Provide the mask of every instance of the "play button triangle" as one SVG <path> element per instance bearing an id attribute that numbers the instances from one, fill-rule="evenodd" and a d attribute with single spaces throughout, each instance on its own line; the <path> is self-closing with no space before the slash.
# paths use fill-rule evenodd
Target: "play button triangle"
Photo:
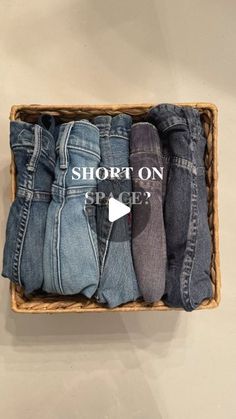
<path id="1" fill-rule="evenodd" d="M 117 220 L 130 212 L 130 208 L 124 204 L 117 200 L 113 198 L 110 198 L 109 201 L 109 208 L 108 206 L 109 212 L 108 217 L 110 222 L 113 222 Z"/>

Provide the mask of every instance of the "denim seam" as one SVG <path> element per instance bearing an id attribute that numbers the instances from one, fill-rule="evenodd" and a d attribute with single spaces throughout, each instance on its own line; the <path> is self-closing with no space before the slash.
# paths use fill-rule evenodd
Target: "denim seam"
<path id="1" fill-rule="evenodd" d="M 11 149 L 13 150 L 18 148 L 22 148 L 26 149 L 30 148 L 33 149 L 34 148 L 34 144 L 29 140 L 29 144 L 15 143 L 12 145 L 11 144 Z"/>
<path id="2" fill-rule="evenodd" d="M 38 193 L 38 194 L 51 195 L 51 191 L 43 191 L 35 189 L 36 190 L 32 190 L 28 188 L 23 186 L 19 186 L 17 192 L 28 193 L 29 197 L 30 196 L 33 194 Z"/>
<path id="3" fill-rule="evenodd" d="M 96 125 L 92 125 L 94 126 L 98 128 L 98 129 L 101 128 L 105 128 L 109 127 L 109 124 L 105 123 L 97 123 L 96 121 Z"/>
<path id="4" fill-rule="evenodd" d="M 58 211 L 58 216 L 57 235 L 57 258 L 58 278 L 58 282 L 59 288 L 62 294 L 63 294 L 63 290 L 61 278 L 61 273 L 60 254 L 60 235 L 61 219 L 61 215 L 63 208 L 65 204 L 65 181 L 68 169 L 68 166 L 67 168 L 63 174 L 63 185 L 64 185 L 63 189 L 63 193 L 62 202 Z M 67 159 L 67 163 L 68 165 L 68 161 Z M 65 146 L 66 148 L 66 143 Z"/>
<path id="5" fill-rule="evenodd" d="M 105 250 L 103 255 L 101 269 L 101 273 L 102 273 L 104 269 L 105 263 L 106 258 L 109 246 L 111 234 L 112 232 L 114 222 L 113 224 L 113 221 L 109 227 L 109 230 L 106 241 Z"/>
<path id="6" fill-rule="evenodd" d="M 95 156 L 100 160 L 100 155 L 92 150 L 86 149 L 82 147 L 78 146 L 75 146 L 67 144 L 67 149 L 71 149 L 85 152 L 86 153 L 91 154 Z M 60 150 L 59 149 L 59 148 L 57 145 L 56 151 Z"/>
<path id="7" fill-rule="evenodd" d="M 84 194 L 80 194 L 78 193 L 76 194 L 75 192 L 74 194 L 66 195 L 66 197 L 65 201 L 66 201 L 71 198 L 75 198 L 80 196 Z"/>
<path id="8" fill-rule="evenodd" d="M 115 133 L 112 133 L 112 135 L 111 133 L 109 138 L 111 141 L 112 137 L 119 138 L 126 140 L 128 143 L 129 141 L 129 137 L 125 135 L 121 135 L 120 133 L 120 135 Z"/>
<path id="9" fill-rule="evenodd" d="M 181 285 L 181 292 L 183 304 L 186 310 L 190 311 L 195 308 L 195 307 L 191 300 L 190 285 L 195 256 L 196 241 L 197 237 L 198 225 L 197 216 L 198 212 L 197 205 L 197 189 L 196 180 L 194 175 L 193 183 L 192 187 L 195 187 L 192 193 L 191 202 L 191 206 L 189 226 L 188 232 L 187 243 L 185 251 L 181 274 L 180 281 Z"/>
<path id="10" fill-rule="evenodd" d="M 69 139 L 70 133 L 73 127 L 74 123 L 75 122 L 71 122 L 67 124 L 66 124 L 65 128 L 62 134 L 59 147 L 59 163 L 60 169 L 67 169 L 68 165 L 68 161 L 67 144 Z"/>
<path id="11" fill-rule="evenodd" d="M 81 120 L 79 121 L 75 121 L 74 124 L 75 122 L 75 127 L 82 125 L 89 126 L 91 128 L 95 129 L 97 132 L 98 130 L 97 126 L 88 121 L 85 121 Z"/>
<path id="12" fill-rule="evenodd" d="M 80 186 L 82 187 L 79 187 L 71 189 L 67 189 L 65 190 L 65 194 L 66 196 L 70 196 L 71 194 L 82 195 L 86 192 L 84 191 L 91 192 L 92 192 L 96 191 L 96 187 Z M 88 190 L 89 188 L 89 191 Z"/>
<path id="13" fill-rule="evenodd" d="M 47 154 L 46 150 L 42 149 L 41 150 L 41 156 L 45 157 L 47 161 L 49 161 L 53 166 L 54 168 L 55 166 L 55 160 L 54 160 Z M 27 146 L 20 144 L 19 146 L 18 144 L 13 146 L 10 148 L 14 151 L 18 149 L 23 149 L 28 150 L 29 148 L 29 147 L 33 149 L 34 146 L 33 145 Z"/>
<path id="14" fill-rule="evenodd" d="M 100 154 L 99 154 L 94 151 L 90 149 L 88 149 L 81 147 L 70 145 L 68 145 L 67 148 L 70 149 L 81 151 L 84 151 L 82 152 L 87 153 L 93 155 L 99 159 L 100 161 Z"/>
<path id="15" fill-rule="evenodd" d="M 96 249 L 90 224 L 89 219 L 89 217 L 86 210 L 86 204 L 84 207 L 84 211 L 86 218 L 88 231 L 89 233 L 90 240 L 93 250 L 96 262 L 96 263 L 98 270 L 98 275 L 97 279 L 99 282 L 99 271 L 100 269 L 99 264 L 98 251 Z M 91 216 L 94 217 L 94 215 Z"/>
<path id="16" fill-rule="evenodd" d="M 59 199 L 63 201 L 63 198 L 69 198 L 71 197 L 85 195 L 85 192 L 88 191 L 88 185 L 87 187 L 85 186 L 70 188 L 64 188 L 60 186 L 54 185 L 53 184 L 52 191 L 52 197 L 55 202 L 58 202 L 58 198 Z M 89 188 L 89 192 L 93 192 L 96 191 L 96 187 L 94 186 L 90 186 Z"/>
<path id="17" fill-rule="evenodd" d="M 53 228 L 52 243 L 53 241 L 52 251 L 50 254 L 50 259 L 52 275 L 52 282 L 53 284 L 52 289 L 53 287 L 56 293 L 57 291 L 57 284 L 58 272 L 57 267 L 58 269 L 57 260 L 57 251 L 58 233 L 57 235 L 58 227 L 58 215 L 60 207 L 56 207 L 55 211 L 55 215 L 54 219 Z"/>
<path id="18" fill-rule="evenodd" d="M 61 213 L 64 206 L 65 201 L 64 197 L 58 211 L 58 215 L 57 230 L 57 260 L 58 278 L 58 285 L 61 292 L 63 295 L 63 290 L 61 280 L 61 275 L 60 256 L 60 236 L 61 218 Z"/>
<path id="19" fill-rule="evenodd" d="M 141 121 L 139 122 L 133 123 L 132 126 L 131 130 L 135 129 L 134 128 L 134 127 L 142 125 L 147 125 L 153 128 L 154 131 L 156 131 L 156 127 L 151 123 L 147 121 Z"/>
<path id="20" fill-rule="evenodd" d="M 110 125 L 105 125 L 107 126 L 97 126 L 99 130 L 99 133 L 100 139 L 105 137 L 109 136 L 110 130 Z"/>
<path id="21" fill-rule="evenodd" d="M 50 202 L 51 200 L 51 193 L 47 192 L 39 191 L 32 191 L 25 189 L 22 187 L 20 187 L 17 192 L 16 195 L 18 197 L 22 198 L 26 198 L 28 197 L 30 192 L 32 193 L 32 200 L 35 201 L 39 201 Z"/>
<path id="22" fill-rule="evenodd" d="M 100 262 L 103 258 L 106 251 L 106 248 L 108 244 L 107 242 L 107 238 L 102 237 L 99 237 L 98 246 L 99 260 Z M 109 232 L 111 227 L 111 223 L 109 221 L 107 217 L 105 221 L 103 224 L 103 232 Z M 101 261 L 100 266 L 100 278 L 99 285 L 100 285 L 102 278 L 102 273 L 104 265 L 103 265 Z M 97 204 L 100 206 L 107 207 L 107 212 L 108 210 L 107 204 L 101 205 L 103 204 Z M 107 237 L 107 233 L 106 236 Z"/>
<path id="23" fill-rule="evenodd" d="M 195 256 L 196 244 L 198 228 L 198 213 L 197 198 L 198 194 L 197 185 L 197 178 L 196 174 L 193 174 L 192 181 L 191 205 L 189 225 L 187 241 L 182 268 L 180 279 L 182 301 L 184 306 L 187 311 L 194 310 L 195 306 L 191 299 L 191 294 L 190 289 L 191 279 L 193 268 Z M 195 155 L 194 157 L 195 148 L 196 132 L 192 129 L 192 125 L 193 121 L 186 116 L 192 145 L 192 155 L 193 163 L 195 163 Z"/>
<path id="24" fill-rule="evenodd" d="M 175 156 L 162 156 L 162 157 L 167 163 L 171 163 L 171 165 L 176 165 L 179 167 L 188 169 L 194 173 L 195 175 L 197 171 L 197 168 L 194 162 L 181 157 Z"/>
<path id="25" fill-rule="evenodd" d="M 44 129 L 41 125 L 35 124 L 34 128 L 33 125 L 29 123 L 25 123 L 30 126 L 22 128 L 20 132 L 17 135 L 17 140 L 21 136 L 24 131 L 29 132 L 30 130 L 31 134 L 34 134 L 34 130 L 35 126 L 37 126 L 41 128 L 43 133 L 44 133 L 44 138 L 46 138 L 50 141 L 54 139 L 53 135 L 50 131 L 45 128 Z M 47 135 L 51 137 L 49 138 L 47 138 Z M 16 122 L 18 121 L 13 121 Z"/>
<path id="26" fill-rule="evenodd" d="M 102 163 L 104 163 L 103 166 L 101 166 L 101 161 L 100 163 L 100 167 L 106 166 L 110 166 L 108 167 L 114 166 L 114 162 L 111 145 L 110 141 L 111 121 L 109 125 L 108 123 L 106 126 L 107 129 L 103 132 L 100 132 L 100 148 L 102 149 L 104 148 L 105 149 L 101 158 Z M 106 163 L 108 160 L 109 164 Z M 103 144 L 102 148 L 101 145 L 101 144 Z"/>
<path id="27" fill-rule="evenodd" d="M 196 165 L 196 161 L 195 157 L 197 145 L 197 141 L 200 137 L 201 133 L 201 125 L 198 111 L 194 110 L 190 110 L 187 108 L 185 108 L 187 112 L 186 111 L 187 116 L 189 114 L 192 116 L 187 120 L 189 121 L 190 131 L 192 135 L 193 141 L 193 160 Z M 196 252 L 197 238 L 198 228 L 198 224 L 196 227 L 196 231 L 194 245 L 194 256 L 192 262 L 192 266 L 191 273 L 188 286 L 189 298 L 190 305 L 192 309 L 195 309 L 196 307 L 191 297 L 191 291 L 190 289 L 192 277 L 192 273 L 194 265 Z M 198 203 L 197 199 L 198 195 L 197 172 L 195 177 L 194 175 L 195 186 L 196 196 L 195 206 L 197 207 L 195 208 L 196 214 L 196 223 L 200 222 L 199 221 L 198 214 Z"/>
<path id="28" fill-rule="evenodd" d="M 183 122 L 178 122 L 174 123 L 168 126 L 161 131 L 164 133 L 171 128 L 175 127 L 173 126 L 183 125 L 187 126 L 187 124 Z"/>
<path id="29" fill-rule="evenodd" d="M 65 122 L 61 124 L 60 123 L 60 127 L 65 127 L 69 124 L 73 122 L 73 125 L 76 127 L 83 125 L 89 126 L 90 127 L 96 130 L 97 130 L 97 126 L 93 124 L 89 121 L 87 121 L 83 119 L 81 120 L 76 120 L 69 122 Z"/>
<path id="30" fill-rule="evenodd" d="M 24 240 L 25 234 L 27 227 L 29 215 L 30 210 L 31 200 L 32 199 L 28 200 L 25 199 L 23 204 L 22 206 L 22 210 L 20 214 L 19 226 L 16 239 L 16 243 L 14 253 L 12 267 L 13 265 L 13 278 L 14 276 L 16 282 L 18 282 L 21 286 L 23 285 L 21 279 L 20 270 L 20 266 L 22 250 L 24 244 Z"/>
<path id="31" fill-rule="evenodd" d="M 17 139 L 19 139 L 19 138 L 25 130 L 26 132 L 27 130 L 25 127 L 21 129 L 21 130 L 17 135 Z M 33 131 L 32 130 L 32 126 L 30 124 L 31 131 L 30 129 L 31 134 Z"/>
<path id="32" fill-rule="evenodd" d="M 35 172 L 36 169 L 38 164 L 39 158 L 41 153 L 42 145 L 42 128 L 36 125 L 35 128 L 34 147 L 33 153 L 30 160 L 28 165 L 27 166 L 27 170 L 31 172 Z M 34 178 L 33 176 L 32 183 L 34 183 Z"/>
<path id="33" fill-rule="evenodd" d="M 157 158 L 157 154 L 159 154 L 159 150 L 158 149 L 155 151 L 147 151 L 139 149 L 135 150 L 134 152 L 130 153 L 130 156 L 141 155 L 139 154 L 144 154 L 148 156 L 153 156 Z"/>
<path id="34" fill-rule="evenodd" d="M 38 196 L 38 194 L 34 194 L 32 201 L 34 202 L 49 203 L 51 202 L 51 195 L 49 196 L 39 194 Z"/>

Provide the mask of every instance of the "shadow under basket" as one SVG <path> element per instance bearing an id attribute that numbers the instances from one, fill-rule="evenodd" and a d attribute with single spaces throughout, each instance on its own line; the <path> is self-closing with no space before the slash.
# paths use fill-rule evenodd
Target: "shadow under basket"
<path id="1" fill-rule="evenodd" d="M 211 268 L 211 278 L 213 290 L 213 298 L 205 301 L 200 305 L 198 309 L 208 309 L 218 307 L 220 300 L 220 288 L 221 284 L 219 260 L 219 234 L 218 211 L 217 182 L 218 173 L 217 168 L 217 109 L 215 105 L 207 103 L 182 103 L 178 105 L 190 106 L 196 108 L 200 111 L 202 123 L 207 141 L 205 161 L 207 189 L 208 195 L 208 219 L 211 235 L 212 245 Z M 24 296 L 22 288 L 19 286 L 11 283 L 10 289 L 11 293 L 11 307 L 15 312 L 32 313 L 88 312 L 121 311 L 162 311 L 177 310 L 168 307 L 161 301 L 154 304 L 150 304 L 140 301 L 125 304 L 113 309 L 107 308 L 99 304 L 94 300 L 89 300 L 80 295 L 66 296 L 61 296 L 42 293 L 33 294 L 30 298 Z M 157 104 L 146 104 L 128 105 L 125 104 L 121 105 L 16 105 L 11 108 L 10 121 L 19 120 L 34 123 L 36 123 L 40 115 L 45 114 L 52 114 L 58 122 L 67 122 L 84 118 L 91 119 L 95 116 L 102 114 L 115 115 L 119 113 L 125 113 L 130 114 L 135 122 L 143 120 L 146 116 L 148 109 Z M 16 188 L 16 171 L 13 154 L 10 168 L 12 191 L 12 200 L 15 200 Z"/>

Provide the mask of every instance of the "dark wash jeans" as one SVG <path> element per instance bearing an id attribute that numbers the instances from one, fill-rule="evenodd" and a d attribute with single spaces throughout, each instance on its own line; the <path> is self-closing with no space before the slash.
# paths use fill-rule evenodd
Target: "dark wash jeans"
<path id="1" fill-rule="evenodd" d="M 204 155 L 206 144 L 206 140 L 204 136 L 199 113 L 196 109 L 189 107 L 181 107 L 170 104 L 163 104 L 149 110 L 149 118 L 158 128 L 163 144 L 165 167 L 168 169 L 164 212 L 167 246 L 167 256 L 168 260 L 166 286 L 164 300 L 169 306 L 182 307 L 187 311 L 195 309 L 204 299 L 212 297 L 212 287 L 210 279 L 211 245 L 211 240 L 207 216 L 207 194 L 205 178 Z"/>
<path id="2" fill-rule="evenodd" d="M 106 201 L 105 203 L 97 206 L 97 228 L 100 266 L 100 282 L 96 295 L 99 302 L 107 304 L 110 307 L 115 307 L 121 304 L 136 300 L 140 295 L 132 260 L 131 247 L 131 231 L 127 215 L 111 223 L 108 218 L 108 206 Z M 100 134 L 101 166 L 106 168 L 115 167 L 129 167 L 129 137 L 132 119 L 129 115 L 124 114 L 120 114 L 113 117 L 104 115 L 95 117 L 94 124 L 99 128 Z M 112 193 L 116 200 L 121 192 L 131 192 L 131 180 L 125 179 L 121 171 L 119 179 L 105 179 L 98 182 L 98 192 L 104 192 L 107 198 Z"/>
<path id="3" fill-rule="evenodd" d="M 51 188 L 54 177 L 55 157 L 55 141 L 52 133 L 38 125 L 15 121 L 10 123 L 10 144 L 15 160 L 17 172 L 17 190 L 16 197 L 10 208 L 6 231 L 6 240 L 4 250 L 2 275 L 23 286 L 26 294 L 30 293 L 42 287 L 43 279 L 43 247 L 47 213 L 48 207 L 51 197 Z"/>

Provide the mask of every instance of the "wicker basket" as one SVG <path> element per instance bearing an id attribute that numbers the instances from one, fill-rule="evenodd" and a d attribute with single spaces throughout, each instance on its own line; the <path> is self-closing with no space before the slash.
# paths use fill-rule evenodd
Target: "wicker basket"
<path id="1" fill-rule="evenodd" d="M 215 105 L 206 103 L 186 103 L 181 105 L 191 106 L 199 109 L 201 113 L 202 122 L 207 140 L 207 149 L 205 161 L 208 193 L 208 217 L 211 234 L 212 242 L 211 277 L 214 292 L 212 300 L 205 300 L 198 309 L 207 309 L 217 307 L 220 301 L 220 287 L 221 283 L 219 261 L 219 238 L 218 215 L 217 180 L 217 109 Z M 30 298 L 26 298 L 23 294 L 22 290 L 18 285 L 11 284 L 11 305 L 14 312 L 35 313 L 84 312 L 125 311 L 156 311 L 173 310 L 160 301 L 154 304 L 148 304 L 144 302 L 134 302 L 123 305 L 114 309 L 110 309 L 102 306 L 93 301 L 79 295 L 69 296 L 63 296 L 39 294 L 35 295 Z M 154 104 L 128 105 L 122 105 L 56 105 L 17 105 L 12 107 L 10 117 L 11 120 L 20 120 L 30 122 L 36 122 L 40 114 L 49 113 L 53 115 L 61 122 L 66 122 L 83 118 L 90 119 L 97 115 L 102 114 L 114 115 L 122 112 L 130 114 L 135 121 L 140 121 Z M 16 174 L 13 154 L 10 169 L 12 184 L 12 201 L 15 197 L 16 189 Z"/>

